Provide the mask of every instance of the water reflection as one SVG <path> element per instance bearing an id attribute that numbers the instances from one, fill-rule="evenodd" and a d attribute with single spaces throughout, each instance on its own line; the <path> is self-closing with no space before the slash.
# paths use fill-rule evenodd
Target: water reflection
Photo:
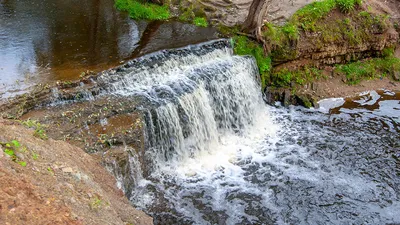
<path id="1" fill-rule="evenodd" d="M 127 15 L 116 11 L 113 0 L 90 0 L 86 1 L 70 0 L 59 1 L 43 0 L 0 0 L 0 97 L 8 97 L 15 94 L 33 84 L 40 82 L 77 79 L 83 71 L 92 70 L 97 72 L 118 65 L 121 61 L 161 49 L 179 47 L 216 38 L 215 28 L 199 28 L 191 25 L 174 22 L 163 23 L 159 22 L 148 23 L 143 21 L 139 22 L 129 19 Z"/>
<path id="2" fill-rule="evenodd" d="M 320 111 L 329 112 L 332 120 L 335 120 L 335 122 L 342 121 L 343 117 L 348 117 L 356 119 L 359 123 L 355 126 L 361 126 L 367 122 L 376 124 L 375 127 L 378 130 L 388 130 L 388 131 L 400 133 L 400 92 L 393 92 L 385 90 L 379 90 L 377 91 L 371 91 L 362 93 L 358 96 L 344 99 L 327 99 L 320 101 Z"/>
<path id="3" fill-rule="evenodd" d="M 121 60 L 129 56 L 135 48 L 140 36 L 138 24 L 128 19 L 126 15 L 121 15 L 114 9 L 112 0 L 95 0 L 87 1 L 67 0 L 63 1 L 35 0 L 26 1 L 22 0 L 2 0 L 0 6 L 0 81 L 3 91 L 23 87 L 34 81 L 69 79 L 78 77 L 81 72 L 88 69 L 104 69 L 116 64 Z"/>

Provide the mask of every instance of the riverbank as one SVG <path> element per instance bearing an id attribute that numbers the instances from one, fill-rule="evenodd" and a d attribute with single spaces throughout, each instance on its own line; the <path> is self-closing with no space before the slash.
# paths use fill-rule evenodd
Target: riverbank
<path id="1" fill-rule="evenodd" d="M 126 198 L 121 190 L 117 189 L 115 179 L 101 164 L 97 158 L 89 155 L 80 149 L 65 142 L 48 139 L 43 130 L 38 136 L 38 130 L 29 129 L 17 122 L 0 119 L 0 192 L 2 197 L 0 201 L 0 220 L 8 224 L 122 224 L 152 224 L 152 218 L 140 211 L 134 209 Z M 23 123 L 28 126 L 38 123 Z"/>
<path id="2" fill-rule="evenodd" d="M 259 44 L 246 36 L 235 36 L 235 51 L 241 55 L 252 54 L 257 60 L 264 89 L 267 96 L 267 100 L 271 105 L 276 101 L 285 102 L 285 105 L 291 104 L 317 107 L 316 101 L 324 98 L 352 96 L 364 91 L 382 89 L 399 90 L 398 86 L 400 79 L 399 39 L 399 2 L 391 1 L 380 3 L 373 1 L 354 2 L 345 9 L 335 1 L 327 0 L 309 4 L 293 14 L 283 26 L 272 23 L 266 23 L 262 28 L 263 44 Z"/>

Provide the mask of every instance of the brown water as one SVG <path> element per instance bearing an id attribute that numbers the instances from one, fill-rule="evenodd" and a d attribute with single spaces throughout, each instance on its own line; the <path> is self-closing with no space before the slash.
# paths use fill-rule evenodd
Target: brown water
<path id="1" fill-rule="evenodd" d="M 139 22 L 129 19 L 125 13 L 121 13 L 114 9 L 114 0 L 89 0 L 85 1 L 69 0 L 58 1 L 42 0 L 0 0 L 0 97 L 6 97 L 16 94 L 34 84 L 59 80 L 66 80 L 77 79 L 83 71 L 91 70 L 97 72 L 110 68 L 136 56 L 164 48 L 178 47 L 207 40 L 216 36 L 212 28 L 200 28 L 175 22 L 161 23 L 148 23 L 143 21 Z M 144 32 L 144 38 L 140 40 Z"/>

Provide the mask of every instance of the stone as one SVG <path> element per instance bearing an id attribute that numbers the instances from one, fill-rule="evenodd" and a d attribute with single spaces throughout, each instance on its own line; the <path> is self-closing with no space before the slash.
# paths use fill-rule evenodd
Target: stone
<path id="1" fill-rule="evenodd" d="M 22 153 L 18 152 L 13 153 L 17 156 L 16 157 L 20 159 L 20 160 L 24 160 L 25 158 L 25 157 Z"/>
<path id="2" fill-rule="evenodd" d="M 396 71 L 393 75 L 393 79 L 396 81 L 400 81 L 400 71 Z"/>
<path id="3" fill-rule="evenodd" d="M 65 173 L 72 173 L 73 171 L 74 170 L 70 167 L 66 167 L 61 170 Z"/>
<path id="4" fill-rule="evenodd" d="M 286 89 L 284 92 L 284 95 L 283 104 L 286 108 L 287 107 L 290 105 L 291 101 L 290 102 L 291 95 L 290 90 Z"/>

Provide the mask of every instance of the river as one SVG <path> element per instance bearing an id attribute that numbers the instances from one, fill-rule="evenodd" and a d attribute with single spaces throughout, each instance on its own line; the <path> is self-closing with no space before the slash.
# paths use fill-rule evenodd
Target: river
<path id="1" fill-rule="evenodd" d="M 140 107 L 145 115 L 146 139 L 146 151 L 144 155 L 132 155 L 129 161 L 134 172 L 130 180 L 117 175 L 120 187 L 124 187 L 127 195 L 133 204 L 153 216 L 156 224 L 387 224 L 400 222 L 400 154 L 400 94 L 388 91 L 369 92 L 352 99 L 329 99 L 321 101 L 319 110 L 292 106 L 288 108 L 265 105 L 260 89 L 257 69 L 253 58 L 233 55 L 229 40 L 218 40 L 167 52 L 157 52 L 138 61 L 145 64 L 130 63 L 120 72 L 111 72 L 102 93 L 131 98 L 141 97 L 145 103 Z"/>
<path id="2" fill-rule="evenodd" d="M 0 98 L 10 97 L 23 92 L 28 88 L 39 83 L 46 83 L 58 81 L 69 81 L 78 79 L 84 73 L 88 71 L 98 72 L 119 65 L 125 61 L 144 54 L 165 48 L 180 47 L 188 44 L 201 42 L 215 38 L 217 32 L 212 28 L 201 28 L 191 25 L 172 21 L 168 22 L 154 22 L 136 21 L 130 20 L 127 14 L 118 12 L 113 6 L 114 0 L 91 0 L 82 2 L 77 0 L 54 1 L 46 0 L 0 0 Z"/>
<path id="3" fill-rule="evenodd" d="M 127 178 L 114 167 L 118 183 L 134 206 L 153 216 L 155 224 L 391 224 L 400 222 L 400 93 L 387 90 L 371 91 L 354 98 L 322 100 L 320 109 L 307 109 L 295 106 L 286 107 L 266 105 L 260 88 L 258 70 L 252 57 L 234 55 L 230 40 L 221 39 L 171 50 L 160 50 L 215 39 L 215 30 L 197 28 L 175 22 L 157 23 L 134 22 L 113 10 L 112 1 L 92 1 L 76 4 L 72 0 L 60 2 L 3 0 L 0 6 L 0 66 L 3 97 L 11 96 L 35 83 L 77 79 L 82 71 L 91 70 L 100 71 L 126 61 L 128 62 L 118 69 L 105 71 L 98 77 L 96 95 L 87 90 L 84 99 L 65 102 L 59 99 L 47 107 L 66 107 L 70 104 L 82 103 L 104 98 L 116 102 L 122 99 L 135 99 L 127 102 L 142 113 L 146 151 L 142 156 L 132 151 L 128 162 L 132 177 Z M 100 124 L 108 124 L 107 120 L 101 120 Z M 78 88 L 86 89 L 84 83 Z M 129 60 L 141 55 L 145 55 L 134 60 Z"/>

